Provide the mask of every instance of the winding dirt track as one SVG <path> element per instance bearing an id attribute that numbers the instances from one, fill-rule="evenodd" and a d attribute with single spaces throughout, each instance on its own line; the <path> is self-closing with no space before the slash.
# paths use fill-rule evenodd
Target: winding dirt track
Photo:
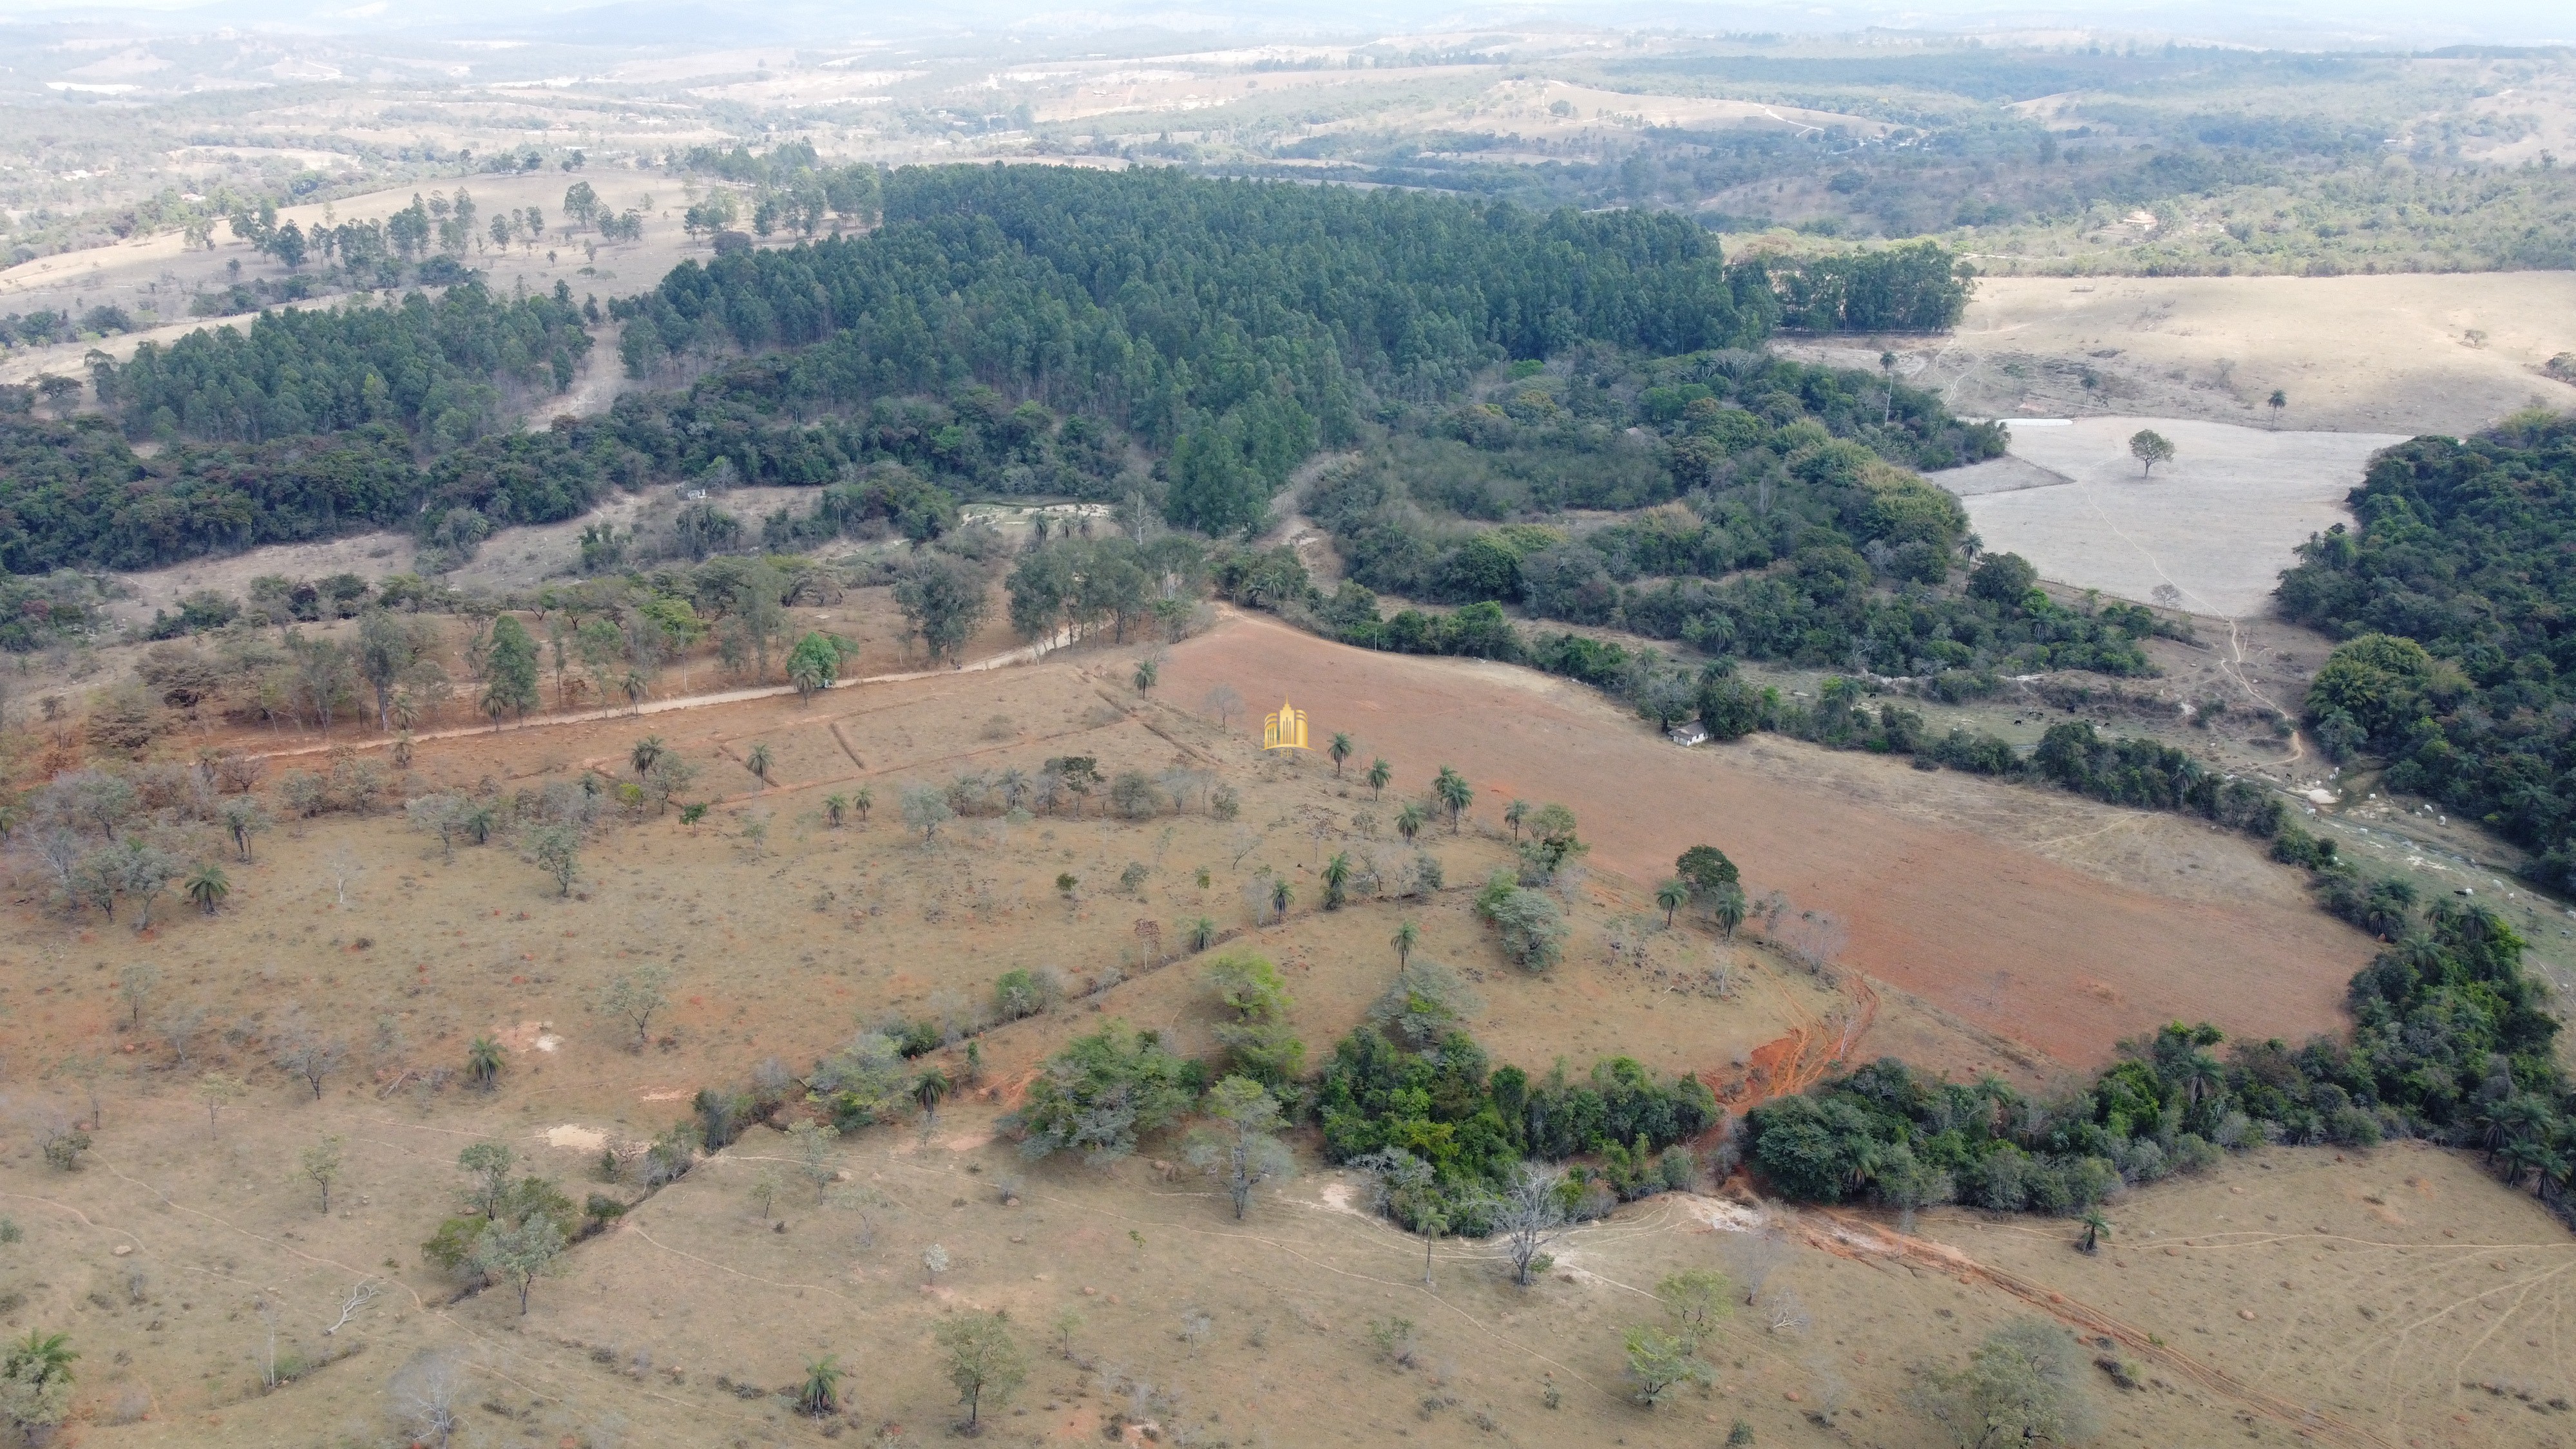
<path id="1" fill-rule="evenodd" d="M 2117 1040 L 2175 1019 L 2216 1021 L 2237 1036 L 2298 1038 L 2343 1028 L 2343 989 L 2371 952 L 2367 939 L 2303 902 L 2250 900 L 2214 905 L 2105 881 L 1968 829 L 1904 818 L 1749 760 L 1733 747 L 1677 750 L 1587 688 L 1514 667 L 1467 661 L 1389 656 L 1330 643 L 1256 615 L 1231 614 L 1217 629 L 1175 647 L 1162 675 L 1164 697 L 1189 705 L 1216 684 L 1233 687 L 1257 715 L 1284 696 L 1308 711 L 1315 741 L 1345 729 L 1358 737 L 1361 760 L 1383 754 L 1396 768 L 1396 792 L 1419 792 L 1443 762 L 1468 775 L 1488 816 L 1510 797 L 1564 801 L 1580 814 L 1592 865 L 1652 888 L 1687 844 L 1716 843 L 1743 864 L 1752 889 L 1785 891 L 1800 908 L 1827 911 L 1849 927 L 1848 965 L 2074 1067 L 2105 1061 Z M 2134 813 L 2100 806 L 2106 820 Z"/>

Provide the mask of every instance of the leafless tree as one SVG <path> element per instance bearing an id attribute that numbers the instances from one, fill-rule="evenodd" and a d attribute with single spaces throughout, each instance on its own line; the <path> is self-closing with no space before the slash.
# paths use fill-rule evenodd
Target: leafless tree
<path id="1" fill-rule="evenodd" d="M 292 1005 L 269 1037 L 271 1056 L 282 1069 L 307 1081 L 316 1101 L 320 1100 L 323 1080 L 344 1061 L 347 1049 L 344 1039 L 324 1035 L 310 1020 L 299 1005 Z"/>
<path id="2" fill-rule="evenodd" d="M 278 1307 L 268 1295 L 264 1294 L 255 1300 L 255 1308 L 265 1327 L 265 1346 L 262 1366 L 264 1386 L 271 1389 L 277 1388 L 278 1380 L 276 1369 L 276 1344 L 278 1324 Z"/>
<path id="3" fill-rule="evenodd" d="M 1560 1171 L 1535 1169 L 1523 1163 L 1502 1196 L 1493 1220 L 1505 1243 L 1507 1254 L 1513 1265 L 1516 1284 L 1526 1287 L 1532 1282 L 1534 1272 L 1544 1269 L 1545 1248 L 1563 1236 L 1570 1224 L 1558 1191 L 1564 1179 Z"/>
<path id="4" fill-rule="evenodd" d="M 414 1356 L 396 1374 L 387 1388 L 397 1416 L 415 1439 L 436 1449 L 445 1449 L 456 1427 L 456 1407 L 466 1391 L 463 1368 L 452 1354 L 438 1350 L 424 1350 Z"/>
<path id="5" fill-rule="evenodd" d="M 1789 1248 L 1785 1236 L 1767 1213 L 1761 1221 L 1748 1231 L 1720 1234 L 1720 1251 L 1729 1279 L 1742 1290 L 1747 1306 L 1756 1304 L 1764 1284 L 1773 1271 L 1789 1257 Z"/>
<path id="6" fill-rule="evenodd" d="M 189 1067 L 191 1046 L 204 1029 L 207 1013 L 203 1006 L 193 1003 L 178 1003 L 164 1008 L 155 1018 L 155 1031 L 173 1053 L 175 1065 L 183 1071 Z"/>
<path id="7" fill-rule="evenodd" d="M 1232 718 L 1244 708 L 1242 697 L 1230 686 L 1219 684 L 1209 689 L 1202 698 L 1202 706 L 1205 711 L 1218 719 L 1221 727 L 1230 728 Z"/>
<path id="8" fill-rule="evenodd" d="M 325 868 L 334 885 L 336 905 L 344 910 L 347 906 L 346 893 L 350 885 L 365 870 L 352 851 L 342 849 L 333 852 L 325 861 Z"/>

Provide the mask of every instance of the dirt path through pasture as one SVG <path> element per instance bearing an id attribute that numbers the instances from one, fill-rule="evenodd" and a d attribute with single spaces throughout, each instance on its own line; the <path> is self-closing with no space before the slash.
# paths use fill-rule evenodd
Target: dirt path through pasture
<path id="1" fill-rule="evenodd" d="M 1164 697 L 1185 707 L 1221 683 L 1261 708 L 1283 695 L 1309 712 L 1315 739 L 1346 729 L 1358 738 L 1360 760 L 1382 755 L 1395 765 L 1397 793 L 1419 792 L 1442 763 L 1458 767 L 1477 787 L 1476 813 L 1489 819 L 1512 797 L 1566 802 L 1580 816 L 1592 866 L 1652 887 L 1685 845 L 1713 842 L 1739 860 L 1754 891 L 1783 890 L 1799 908 L 1829 913 L 1850 930 L 1847 965 L 2073 1067 L 2105 1061 L 2117 1040 L 2174 1019 L 2215 1021 L 2235 1036 L 2298 1038 L 2343 1027 L 2344 986 L 2369 955 L 2369 942 L 2296 896 L 2195 898 L 2105 880 L 2041 856 L 2027 844 L 1873 807 L 1820 779 L 1799 779 L 1735 746 L 1686 751 L 1673 747 L 1587 688 L 1507 665 L 1387 655 L 1333 644 L 1255 615 L 1232 615 L 1215 631 L 1177 646 L 1164 672 Z M 2069 803 L 2109 822 L 2135 813 Z M 2213 849 L 2254 851 L 2248 844 L 2213 841 Z"/>
<path id="2" fill-rule="evenodd" d="M 799 692 L 793 684 L 684 695 L 644 701 L 636 705 L 553 712 L 517 720 L 502 728 L 505 732 L 582 724 L 782 697 Z M 1066 641 L 1061 637 L 1044 645 L 1030 645 L 961 664 L 953 669 L 915 670 L 841 681 L 835 688 L 905 682 L 1034 662 Z M 395 742 L 393 736 L 370 734 L 242 753 L 267 760 L 326 754 L 343 747 L 358 750 L 388 747 Z M 467 738 L 496 732 L 490 726 L 476 725 L 431 730 L 413 735 L 414 743 Z M 834 739 L 856 764 L 858 757 L 834 726 Z"/>

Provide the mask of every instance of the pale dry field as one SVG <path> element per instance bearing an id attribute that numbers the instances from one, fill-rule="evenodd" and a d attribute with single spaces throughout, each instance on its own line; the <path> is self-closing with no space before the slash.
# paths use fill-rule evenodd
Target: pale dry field
<path id="1" fill-rule="evenodd" d="M 1894 349 L 1910 382 L 1940 391 L 1956 410 L 1971 415 L 2073 416 L 2110 413 L 2189 417 L 2261 425 L 2273 422 L 2264 400 L 2277 388 L 2289 398 L 2279 422 L 2296 430 L 2467 433 L 2527 406 L 2576 407 L 2576 390 L 2537 371 L 2555 353 L 2576 350 L 2576 272 L 2334 277 L 1980 278 L 1961 325 L 1947 336 L 1783 343 L 1792 355 L 1874 370 L 1881 349 Z"/>
<path id="2" fill-rule="evenodd" d="M 2267 611 L 2281 571 L 2296 562 L 2294 549 L 2313 534 L 2352 520 L 2344 499 L 2361 481 L 2371 455 L 2405 438 L 2385 433 L 2283 432 L 2193 418 L 2080 417 L 2067 426 L 2013 425 L 2009 458 L 1932 476 L 1961 496 L 1975 531 L 1989 550 L 2015 552 L 2030 560 L 2045 579 L 2126 599 L 2181 607 L 2201 616 L 2243 617 Z M 2148 472 L 2129 452 L 2129 439 L 2151 429 L 2175 444 L 2176 457 Z"/>

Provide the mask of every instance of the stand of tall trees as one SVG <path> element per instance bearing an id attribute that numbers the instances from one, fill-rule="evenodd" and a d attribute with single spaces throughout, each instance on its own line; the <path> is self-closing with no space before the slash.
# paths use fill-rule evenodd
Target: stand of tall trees
<path id="1" fill-rule="evenodd" d="M 2534 875 L 2554 891 L 2576 889 L 2576 675 L 2576 631 L 2564 603 L 2576 590 L 2576 417 L 2534 412 L 2469 439 L 2422 437 L 2380 453 L 2350 500 L 2359 525 L 2312 537 L 2278 591 L 2285 614 L 2344 639 L 2314 680 L 2305 704 L 2318 743 L 2342 760 L 2367 755 L 2386 761 L 2385 789 L 2438 800 L 2452 812 L 2482 821 L 2537 856 Z"/>

